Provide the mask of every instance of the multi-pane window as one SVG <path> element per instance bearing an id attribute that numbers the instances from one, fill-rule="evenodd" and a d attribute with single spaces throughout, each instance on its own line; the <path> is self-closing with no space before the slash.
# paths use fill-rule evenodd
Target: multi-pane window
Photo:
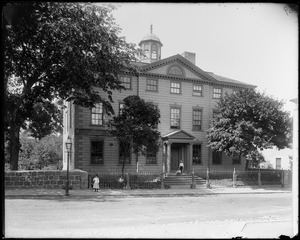
<path id="1" fill-rule="evenodd" d="M 180 126 L 180 109 L 178 108 L 171 108 L 171 128 L 178 128 L 179 130 Z"/>
<path id="2" fill-rule="evenodd" d="M 281 158 L 276 158 L 276 169 L 281 169 Z"/>
<path id="3" fill-rule="evenodd" d="M 194 84 L 193 87 L 193 95 L 196 96 L 203 96 L 202 89 L 202 85 Z"/>
<path id="4" fill-rule="evenodd" d="M 124 144 L 124 143 L 119 145 L 119 163 L 122 164 L 123 164 L 124 158 L 125 160 L 125 164 L 130 164 L 131 161 L 130 156 L 131 155 L 130 146 L 129 144 Z"/>
<path id="5" fill-rule="evenodd" d="M 91 123 L 94 125 L 103 125 L 103 104 L 101 103 L 96 103 L 94 108 L 92 108 L 91 113 Z"/>
<path id="6" fill-rule="evenodd" d="M 119 78 L 121 79 L 119 80 L 123 83 L 122 84 L 125 88 L 126 89 L 131 89 L 132 88 L 131 83 L 131 79 L 132 78 L 123 76 Z"/>
<path id="7" fill-rule="evenodd" d="M 91 141 L 91 164 L 103 164 L 103 141 Z"/>
<path id="8" fill-rule="evenodd" d="M 220 117 L 220 112 L 218 111 L 213 111 L 213 117 L 212 115 L 213 119 L 219 118 L 217 117 Z"/>
<path id="9" fill-rule="evenodd" d="M 237 153 L 233 154 L 232 160 L 232 164 L 241 164 L 241 154 L 235 154 Z"/>
<path id="10" fill-rule="evenodd" d="M 213 151 L 212 156 L 213 157 L 212 162 L 214 165 L 218 165 L 222 164 L 222 152 L 218 151 Z"/>
<path id="11" fill-rule="evenodd" d="M 201 130 L 202 115 L 202 111 L 200 110 L 193 110 L 193 130 L 199 130 L 197 131 Z"/>
<path id="12" fill-rule="evenodd" d="M 201 164 L 201 144 L 196 144 L 194 145 L 193 146 L 193 164 Z"/>
<path id="13" fill-rule="evenodd" d="M 213 91 L 213 98 L 221 98 L 222 93 L 222 89 L 220 88 L 214 88 Z"/>
<path id="14" fill-rule="evenodd" d="M 124 103 L 119 103 L 119 114 L 121 114 L 122 110 L 124 107 Z"/>
<path id="15" fill-rule="evenodd" d="M 171 93 L 173 93 L 180 94 L 181 92 L 181 84 L 177 82 L 171 82 Z"/>
<path id="16" fill-rule="evenodd" d="M 146 90 L 149 91 L 157 91 L 158 89 L 157 87 L 158 83 L 156 79 L 147 79 L 146 84 Z"/>
<path id="17" fill-rule="evenodd" d="M 149 150 L 149 152 L 147 149 L 146 158 L 146 164 L 156 164 L 156 153 L 153 151 Z"/>
<path id="18" fill-rule="evenodd" d="M 157 59 L 157 46 L 153 44 L 151 45 L 152 49 L 152 57 L 153 59 Z"/>

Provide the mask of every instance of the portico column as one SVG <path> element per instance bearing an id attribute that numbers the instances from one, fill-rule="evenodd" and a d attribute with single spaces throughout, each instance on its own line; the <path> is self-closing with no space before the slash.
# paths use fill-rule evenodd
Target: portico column
<path id="1" fill-rule="evenodd" d="M 193 143 L 189 143 L 189 170 L 192 170 L 193 156 Z"/>
<path id="2" fill-rule="evenodd" d="M 166 174 L 165 173 L 166 171 L 166 167 L 167 153 L 167 144 L 165 143 L 163 143 L 163 154 L 162 169 L 162 173 Z"/>
<path id="3" fill-rule="evenodd" d="M 167 145 L 167 164 L 166 169 L 168 174 L 170 172 L 171 162 L 171 144 L 168 140 Z"/>

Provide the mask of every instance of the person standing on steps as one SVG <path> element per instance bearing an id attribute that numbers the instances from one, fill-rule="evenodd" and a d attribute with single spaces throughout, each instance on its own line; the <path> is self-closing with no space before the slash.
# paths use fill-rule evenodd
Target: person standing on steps
<path id="1" fill-rule="evenodd" d="M 184 166 L 184 165 L 182 160 L 180 160 L 179 168 L 182 174 Z"/>

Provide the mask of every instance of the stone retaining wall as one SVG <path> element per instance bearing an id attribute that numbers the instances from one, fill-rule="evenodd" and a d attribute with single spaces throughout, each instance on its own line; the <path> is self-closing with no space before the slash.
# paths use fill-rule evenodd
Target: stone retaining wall
<path id="1" fill-rule="evenodd" d="M 9 171 L 5 172 L 5 188 L 37 188 L 58 189 L 65 188 L 65 185 L 67 177 L 67 170 L 23 170 L 21 171 Z M 86 171 L 78 170 L 69 171 L 69 183 L 70 189 L 84 189 L 88 187 L 88 174 Z"/>

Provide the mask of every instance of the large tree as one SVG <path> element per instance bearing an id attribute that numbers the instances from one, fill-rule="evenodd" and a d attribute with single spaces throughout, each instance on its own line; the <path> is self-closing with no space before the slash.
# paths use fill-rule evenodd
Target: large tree
<path id="1" fill-rule="evenodd" d="M 159 147 L 159 143 L 160 133 L 157 128 L 160 121 L 160 112 L 158 108 L 154 104 L 143 99 L 136 95 L 132 95 L 124 98 L 124 106 L 121 110 L 119 114 L 113 117 L 108 123 L 108 131 L 117 141 L 122 151 L 122 173 L 124 173 L 124 169 L 126 162 L 126 157 L 130 156 L 131 150 L 137 157 L 139 152 L 143 155 L 150 151 L 152 154 L 156 154 Z M 138 170 L 138 157 L 137 160 L 137 172 Z"/>
<path id="2" fill-rule="evenodd" d="M 118 78 L 118 73 L 125 72 L 137 73 L 130 63 L 136 60 L 137 52 L 135 45 L 126 43 L 123 38 L 119 37 L 120 29 L 115 23 L 111 13 L 114 8 L 107 6 L 99 6 L 91 3 L 49 2 L 31 2 L 27 3 L 17 3 L 6 6 L 4 10 L 4 78 L 5 100 L 5 128 L 10 144 L 10 158 L 11 170 L 17 170 L 20 145 L 19 136 L 21 128 L 32 130 L 38 132 L 41 125 L 37 126 L 36 122 L 41 120 L 46 123 L 42 128 L 49 132 L 50 122 L 57 122 L 58 109 L 54 100 L 61 99 L 66 100 L 82 106 L 92 108 L 95 102 L 102 102 L 107 113 L 113 113 L 112 102 L 112 90 L 120 90 L 124 88 Z M 106 93 L 100 96 L 99 89 Z M 36 134 L 40 139 L 43 135 Z"/>
<path id="3" fill-rule="evenodd" d="M 208 143 L 212 150 L 225 152 L 227 155 L 238 154 L 245 156 L 247 160 L 246 169 L 249 167 L 249 161 L 256 161 L 259 151 L 275 145 L 279 150 L 290 146 L 291 140 L 291 133 L 292 121 L 289 113 L 283 109 L 284 102 L 275 99 L 260 92 L 253 88 L 247 88 L 232 94 L 226 94 L 217 104 L 217 108 L 220 113 L 217 118 L 213 119 L 212 125 L 208 132 Z"/>

